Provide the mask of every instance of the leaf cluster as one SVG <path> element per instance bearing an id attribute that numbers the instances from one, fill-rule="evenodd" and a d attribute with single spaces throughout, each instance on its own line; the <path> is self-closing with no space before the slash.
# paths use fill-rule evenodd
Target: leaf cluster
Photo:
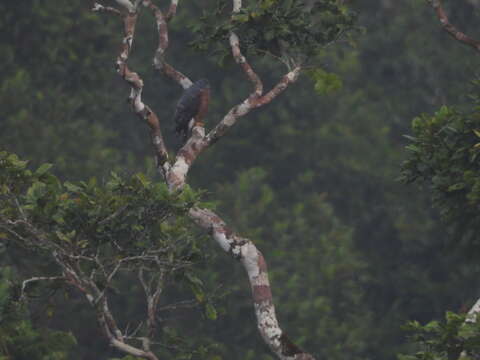
<path id="1" fill-rule="evenodd" d="M 95 178 L 87 182 L 81 181 L 76 183 L 62 182 L 49 172 L 51 164 L 44 164 L 35 171 L 27 169 L 27 162 L 19 159 L 16 155 L 0 151 L 0 213 L 3 218 L 18 222 L 17 230 L 26 238 L 33 235 L 31 229 L 35 228 L 46 237 L 45 242 L 29 242 L 30 245 L 51 244 L 71 252 L 84 253 L 93 253 L 99 245 L 115 242 L 117 248 L 129 254 L 144 251 L 152 247 L 159 247 L 184 235 L 186 219 L 185 215 L 189 208 L 199 201 L 200 193 L 196 193 L 189 189 L 179 194 L 170 194 L 164 184 L 151 182 L 145 175 L 139 173 L 125 179 L 112 172 L 111 178 L 100 186 Z"/>
<path id="2" fill-rule="evenodd" d="M 20 159 L 14 154 L 3 151 L 0 156 L 0 240 L 11 242 L 42 253 L 50 258 L 53 252 L 57 263 L 71 268 L 84 283 L 93 280 L 99 291 L 117 294 L 123 291 L 127 277 L 120 277 L 120 272 L 141 275 L 142 287 L 152 289 L 158 286 L 163 290 L 171 283 L 181 295 L 194 297 L 185 304 L 176 300 L 165 306 L 165 311 L 172 311 L 186 307 L 201 307 L 205 319 L 216 320 L 218 314 L 213 302 L 222 295 L 209 291 L 192 266 L 207 257 L 200 241 L 204 239 L 193 231 L 186 215 L 191 207 L 200 203 L 201 192 L 196 192 L 188 187 L 181 192 L 172 194 L 163 183 L 154 182 L 141 173 L 126 178 L 114 173 L 101 185 L 94 177 L 87 182 L 62 182 L 50 172 L 51 164 L 44 164 L 34 171 L 27 168 L 28 162 Z M 193 354 L 210 352 L 208 347 L 193 348 L 181 342 L 174 350 L 186 359 Z M 171 343 L 168 330 L 161 337 L 166 346 Z"/>
<path id="3" fill-rule="evenodd" d="M 417 321 L 410 322 L 403 328 L 412 333 L 411 340 L 415 343 L 420 346 L 420 350 L 413 355 L 400 355 L 399 360 L 405 360 L 458 359 L 463 351 L 469 356 L 478 355 L 480 350 L 480 324 L 477 322 L 465 321 L 466 318 L 464 314 L 458 314 L 451 312 L 447 312 L 445 316 L 445 320 L 441 322 L 437 321 L 432 321 L 423 326 Z"/>
<path id="4" fill-rule="evenodd" d="M 290 58 L 297 62 L 304 62 L 318 53 L 321 48 L 337 39 L 354 28 L 356 15 L 336 0 L 317 0 L 308 2 L 303 0 L 272 0 L 250 1 L 237 13 L 232 16 L 226 0 L 220 0 L 213 11 L 204 12 L 199 22 L 191 27 L 197 37 L 191 44 L 198 50 L 214 50 L 222 58 L 230 53 L 228 38 L 231 32 L 237 33 L 241 38 L 240 44 L 242 51 L 248 54 L 272 55 L 276 57 Z"/>
<path id="5" fill-rule="evenodd" d="M 409 152 L 408 158 L 402 166 L 402 180 L 406 182 L 418 182 L 427 184 L 432 190 L 434 205 L 439 209 L 442 216 L 452 223 L 467 228 L 467 224 L 474 227 L 480 225 L 480 219 L 478 210 L 480 205 L 480 178 L 479 174 L 480 166 L 480 109 L 476 108 L 470 112 L 462 112 L 453 107 L 442 106 L 435 114 L 431 115 L 424 114 L 414 119 L 412 123 L 413 136 L 407 136 L 411 143 L 406 147 Z"/>

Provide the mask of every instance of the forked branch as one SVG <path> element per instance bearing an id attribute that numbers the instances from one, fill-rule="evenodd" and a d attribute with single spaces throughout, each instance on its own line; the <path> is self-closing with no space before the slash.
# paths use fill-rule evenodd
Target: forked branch
<path id="1" fill-rule="evenodd" d="M 210 210 L 197 208 L 192 208 L 189 212 L 190 217 L 200 227 L 211 234 L 214 240 L 228 253 L 243 264 L 250 282 L 258 328 L 265 342 L 281 360 L 311 360 L 315 358 L 300 349 L 291 342 L 279 326 L 275 312 L 265 259 L 262 254 L 249 239 L 243 238 L 233 233 L 219 216 Z M 178 153 L 172 167 L 161 167 L 161 172 L 171 191 L 181 190 L 186 184 L 187 174 L 191 166 L 200 153 L 218 140 L 242 117 L 254 109 L 270 103 L 292 83 L 296 81 L 302 69 L 299 66 L 290 71 L 267 93 L 263 94 L 263 83 L 241 52 L 239 36 L 232 32 L 229 37 L 233 57 L 253 86 L 253 90 L 243 102 L 232 107 L 219 123 L 206 135 L 202 125 L 194 126 L 190 137 Z M 165 52 L 169 45 L 168 30 L 168 20 L 174 16 L 178 2 L 173 0 L 165 17 L 162 12 L 151 0 L 143 0 L 143 5 L 149 8 L 155 15 L 159 37 L 159 44 L 154 57 L 154 67 L 176 82 L 185 89 L 190 87 L 192 83 L 190 79 L 176 70 L 165 61 Z M 143 83 L 136 73 L 130 72 L 126 64 L 133 39 L 134 29 L 137 18 L 136 14 L 128 13 L 125 17 L 125 34 L 123 50 L 117 61 L 120 75 L 132 86 L 131 100 L 137 113 L 148 112 L 142 117 L 153 116 L 151 111 L 141 101 L 141 93 Z M 160 285 L 154 293 L 140 271 L 139 275 L 147 297 L 152 301 L 148 306 L 150 317 L 156 310 Z M 163 140 L 159 131 L 159 122 L 155 115 L 155 126 L 151 126 L 152 136 L 164 149 Z M 241 10 L 242 0 L 233 0 L 233 14 Z M 108 312 L 100 314 L 108 324 Z M 154 321 L 150 321 L 150 333 L 154 332 Z M 157 160 L 161 155 L 156 146 Z M 145 352 L 137 356 L 145 357 Z M 163 163 L 168 163 L 166 156 Z"/>

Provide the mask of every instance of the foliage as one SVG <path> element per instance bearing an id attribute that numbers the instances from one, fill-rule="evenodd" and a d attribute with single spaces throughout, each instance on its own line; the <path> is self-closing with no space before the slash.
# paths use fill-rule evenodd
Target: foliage
<path id="1" fill-rule="evenodd" d="M 432 321 L 423 326 L 417 321 L 410 322 L 405 326 L 405 330 L 413 333 L 410 339 L 419 346 L 421 350 L 412 355 L 400 355 L 399 360 L 427 360 L 436 359 L 443 360 L 458 359 L 463 351 L 468 356 L 476 357 L 480 350 L 480 326 L 477 322 L 470 320 L 465 321 L 467 316 L 456 314 L 451 312 L 447 312 L 443 321 Z"/>
<path id="2" fill-rule="evenodd" d="M 431 192 L 434 204 L 439 210 L 444 219 L 456 225 L 463 234 L 473 236 L 480 225 L 480 219 L 478 211 L 480 204 L 480 179 L 478 175 L 480 168 L 479 162 L 480 146 L 480 108 L 477 104 L 471 111 L 462 111 L 453 107 L 442 106 L 439 110 L 432 115 L 423 114 L 412 121 L 413 136 L 407 136 L 411 142 L 407 147 L 410 156 L 403 165 L 403 181 L 408 182 L 416 182 L 426 184 Z"/>
<path id="3" fill-rule="evenodd" d="M 8 283 L 13 281 L 12 269 L 8 267 L 1 268 L 0 305 L 0 360 L 66 360 L 70 359 L 70 352 L 76 343 L 75 337 L 70 333 L 52 330 L 45 328 L 39 330 L 34 327 L 28 316 L 28 312 L 24 305 L 18 301 L 18 288 Z"/>
<path id="4" fill-rule="evenodd" d="M 199 204 L 200 194 L 188 188 L 180 193 L 170 194 L 165 185 L 153 182 L 141 173 L 124 179 L 113 172 L 110 180 L 99 186 L 94 178 L 87 182 L 62 182 L 49 172 L 51 164 L 44 164 L 34 171 L 28 170 L 27 162 L 8 152 L 0 152 L 0 227 L 6 241 L 21 245 L 28 249 L 42 253 L 48 261 L 54 261 L 70 284 L 78 288 L 94 306 L 107 297 L 140 290 L 139 286 L 124 288 L 131 281 L 128 274 L 136 274 L 147 296 L 157 291 L 164 292 L 169 284 L 182 296 L 194 296 L 189 301 L 182 300 L 178 306 L 176 300 L 164 305 L 169 309 L 198 307 L 202 308 L 205 318 L 214 320 L 218 317 L 214 306 L 215 294 L 206 288 L 191 266 L 205 259 L 200 238 L 189 228 L 185 214 L 190 207 Z M 194 347 L 195 341 L 184 341 L 175 329 L 163 328 L 161 346 L 175 351 L 186 359 L 198 352 L 205 355 L 210 354 L 210 347 Z M 150 331 L 144 325 L 138 328 L 144 332 Z"/>
<path id="5" fill-rule="evenodd" d="M 85 176 L 106 175 L 109 171 L 102 173 L 102 169 L 111 169 L 122 159 L 122 154 L 114 150 L 115 138 L 119 129 L 108 125 L 109 121 L 119 122 L 111 112 L 107 99 L 112 99 L 115 93 L 120 97 L 121 87 L 107 86 L 107 80 L 113 75 L 113 67 L 107 72 L 100 64 L 113 63 L 112 56 L 106 49 L 116 49 L 116 38 L 111 36 L 112 23 L 103 21 L 86 10 L 86 4 L 72 3 L 59 5 L 53 2 L 48 3 L 33 0 L 20 3 L 2 2 L 0 6 L 2 17 L 0 24 L 0 60 L 4 67 L 0 90 L 0 142 L 3 148 L 29 158 L 36 165 L 46 162 L 55 163 L 57 174 L 64 176 L 68 174 L 70 179 L 81 179 Z M 92 88 L 103 88 L 109 89 L 101 94 L 92 92 Z M 82 170 L 77 166 L 82 161 Z"/>
<path id="6" fill-rule="evenodd" d="M 232 31 L 241 36 L 241 47 L 246 53 L 269 54 L 280 57 L 293 59 L 293 63 L 303 63 L 311 61 L 321 48 L 333 42 L 354 28 L 355 16 L 347 7 L 334 0 L 316 0 L 312 2 L 307 2 L 303 0 L 272 0 L 250 1 L 235 14 L 230 16 L 230 1 L 220 0 L 213 11 L 205 11 L 200 23 L 195 25 L 193 29 L 198 35 L 196 40 L 192 44 L 196 49 L 205 50 L 212 48 L 224 58 L 230 51 L 227 39 Z"/>
<path id="7" fill-rule="evenodd" d="M 342 88 L 342 81 L 339 76 L 333 73 L 326 72 L 326 71 L 318 67 L 317 69 L 309 71 L 310 78 L 315 82 L 314 88 L 316 92 L 320 95 L 326 95 L 334 92 Z"/>

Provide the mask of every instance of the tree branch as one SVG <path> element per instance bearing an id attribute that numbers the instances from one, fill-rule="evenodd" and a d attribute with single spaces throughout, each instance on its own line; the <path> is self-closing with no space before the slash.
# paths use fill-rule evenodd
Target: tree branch
<path id="1" fill-rule="evenodd" d="M 475 50 L 480 51 L 480 41 L 473 39 L 457 29 L 455 26 L 450 23 L 442 4 L 441 0 L 427 0 L 431 5 L 435 11 L 436 15 L 440 21 L 442 26 L 445 31 L 458 41 L 474 48 Z"/>
<path id="2" fill-rule="evenodd" d="M 302 68 L 297 67 L 285 75 L 279 83 L 271 90 L 266 94 L 260 97 L 255 96 L 255 92 L 252 94 L 240 104 L 233 107 L 224 117 L 217 126 L 206 135 L 203 126 L 195 126 L 192 130 L 192 135 L 187 142 L 178 153 L 174 164 L 167 178 L 168 185 L 171 190 L 181 189 L 186 184 L 186 177 L 191 166 L 197 157 L 207 148 L 219 140 L 237 121 L 241 117 L 247 114 L 253 109 L 263 106 L 269 103 L 288 87 L 289 85 L 297 80 Z"/>
<path id="3" fill-rule="evenodd" d="M 172 0 L 169 9 L 165 18 L 167 22 L 171 20 L 176 14 L 176 12 L 179 0 Z"/>
<path id="4" fill-rule="evenodd" d="M 143 81 L 138 74 L 130 70 L 127 65 L 127 61 L 132 47 L 136 23 L 138 16 L 136 9 L 141 1 L 136 0 L 135 6 L 128 0 L 121 0 L 122 3 L 130 3 L 134 10 L 133 13 L 128 5 L 125 6 L 129 9 L 129 13 L 123 16 L 124 26 L 124 36 L 120 53 L 116 61 L 116 68 L 118 73 L 131 87 L 131 92 L 128 99 L 132 106 L 133 110 L 141 119 L 146 121 L 151 130 L 151 140 L 155 153 L 155 157 L 157 168 L 165 177 L 170 168 L 170 164 L 168 160 L 168 154 L 161 130 L 160 126 L 160 122 L 156 114 L 152 111 L 150 107 L 143 103 L 142 99 Z M 98 9 L 98 5 L 92 10 Z"/>
<path id="5" fill-rule="evenodd" d="M 159 37 L 159 44 L 155 53 L 153 61 L 153 65 L 155 69 L 176 82 L 185 89 L 186 89 L 192 85 L 192 81 L 185 75 L 175 69 L 165 61 L 165 52 L 169 45 L 168 28 L 167 21 L 175 14 L 178 1 L 173 0 L 170 7 L 167 17 L 165 17 L 160 9 L 149 0 L 144 0 L 143 2 L 144 6 L 150 8 L 154 14 L 156 21 Z"/>
<path id="6" fill-rule="evenodd" d="M 34 277 L 23 281 L 22 284 L 21 291 L 20 300 L 24 300 L 25 298 L 25 292 L 27 285 L 34 282 L 43 281 L 54 281 L 65 280 L 67 279 L 63 276 L 56 276 L 52 277 Z"/>
<path id="7" fill-rule="evenodd" d="M 246 59 L 241 52 L 239 43 L 239 39 L 236 33 L 231 32 L 229 38 L 230 45 L 232 50 L 233 57 L 237 64 L 239 64 L 249 80 L 251 81 L 254 86 L 255 90 L 251 95 L 251 97 L 258 97 L 262 95 L 263 91 L 263 84 L 261 80 L 249 64 Z M 242 6 L 242 0 L 233 0 L 233 8 L 232 13 L 235 14 L 239 12 Z"/>
<path id="8" fill-rule="evenodd" d="M 262 254 L 249 239 L 243 238 L 237 235 L 231 231 L 220 217 L 210 210 L 206 209 L 192 208 L 189 212 L 190 216 L 197 225 L 209 232 L 217 243 L 221 246 L 224 251 L 228 253 L 234 258 L 240 260 L 248 276 L 251 288 L 257 322 L 257 326 L 265 342 L 278 357 L 280 359 L 285 360 L 289 359 L 296 360 L 313 360 L 313 357 L 293 344 L 279 326 L 278 321 L 276 317 L 268 275 L 266 262 Z"/>
<path id="9" fill-rule="evenodd" d="M 118 16 L 122 16 L 122 14 L 119 10 L 112 7 L 106 6 L 104 6 L 100 4 L 95 2 L 93 7 L 92 10 L 92 11 L 97 12 L 102 12 L 113 13 L 113 14 Z"/>
<path id="10" fill-rule="evenodd" d="M 473 323 L 476 322 L 478 315 L 480 312 L 480 297 L 468 312 L 467 315 L 465 322 L 469 322 Z"/>

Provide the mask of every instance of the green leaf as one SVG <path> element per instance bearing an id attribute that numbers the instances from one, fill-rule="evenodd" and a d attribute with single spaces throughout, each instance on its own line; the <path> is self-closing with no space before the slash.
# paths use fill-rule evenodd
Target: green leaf
<path id="1" fill-rule="evenodd" d="M 46 163 L 44 164 L 42 164 L 35 172 L 35 173 L 37 176 L 41 176 L 45 174 L 53 165 L 54 164 Z"/>
<path id="2" fill-rule="evenodd" d="M 456 184 L 449 186 L 447 191 L 451 192 L 454 191 L 460 190 L 464 188 L 465 188 L 466 184 L 464 183 L 456 183 Z"/>
<path id="3" fill-rule="evenodd" d="M 65 182 L 64 184 L 65 188 L 71 192 L 81 192 L 82 188 L 78 186 L 69 182 Z"/>
<path id="4" fill-rule="evenodd" d="M 190 287 L 195 296 L 195 297 L 199 303 L 203 303 L 205 299 L 205 295 L 204 291 L 202 287 L 195 284 L 191 284 Z"/>
<path id="5" fill-rule="evenodd" d="M 144 188 L 148 187 L 151 183 L 151 182 L 143 173 L 139 173 L 135 175 L 135 176 L 140 182 Z"/>
<path id="6" fill-rule="evenodd" d="M 207 303 L 205 307 L 205 313 L 208 319 L 212 320 L 216 320 L 217 318 L 217 312 L 213 305 L 209 303 Z"/>
<path id="7" fill-rule="evenodd" d="M 186 272 L 185 275 L 188 280 L 191 284 L 195 284 L 199 286 L 203 286 L 203 284 L 202 280 L 197 277 L 191 273 L 190 272 Z"/>
<path id="8" fill-rule="evenodd" d="M 66 242 L 71 243 L 71 240 L 69 236 L 59 231 L 55 231 L 55 233 L 59 239 Z"/>

